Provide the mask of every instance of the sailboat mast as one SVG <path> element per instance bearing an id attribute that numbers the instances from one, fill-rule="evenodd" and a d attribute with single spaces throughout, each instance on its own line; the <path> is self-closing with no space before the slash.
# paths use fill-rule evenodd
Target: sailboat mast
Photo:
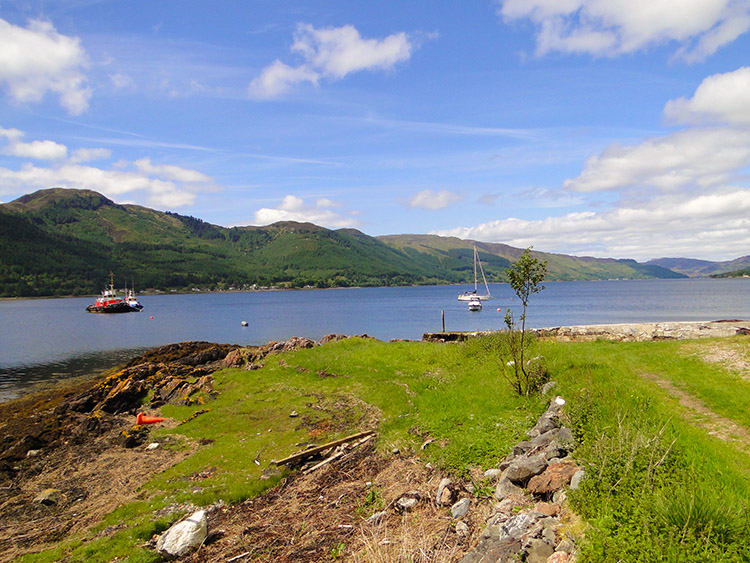
<path id="1" fill-rule="evenodd" d="M 474 251 L 473 263 L 474 271 L 474 292 L 476 295 L 477 289 L 477 284 L 478 280 L 477 275 L 477 270 L 478 252 L 476 247 L 475 244 L 473 249 Z"/>

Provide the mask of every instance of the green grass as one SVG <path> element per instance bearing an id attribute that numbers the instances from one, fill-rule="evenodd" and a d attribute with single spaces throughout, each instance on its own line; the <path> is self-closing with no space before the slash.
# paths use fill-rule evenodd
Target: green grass
<path id="1" fill-rule="evenodd" d="M 553 372 L 557 373 L 580 445 L 575 456 L 585 464 L 588 477 L 581 489 L 570 495 L 574 507 L 590 524 L 581 561 L 747 561 L 750 555 L 745 538 L 750 530 L 747 514 L 750 491 L 750 459 L 745 450 L 711 435 L 693 421 L 682 416 L 677 401 L 640 374 L 651 373 L 669 381 L 703 402 L 716 413 L 748 428 L 748 420 L 740 398 L 750 396 L 748 383 L 720 367 L 706 363 L 686 352 L 696 344 L 679 342 L 622 343 L 598 342 L 590 343 L 545 345 L 545 351 Z"/>
<path id="2" fill-rule="evenodd" d="M 190 457 L 156 477 L 143 488 L 139 501 L 118 508 L 91 532 L 43 554 L 27 556 L 24 561 L 153 561 L 153 552 L 136 547 L 181 516 L 181 512 L 157 518 L 156 511 L 178 502 L 205 506 L 221 499 L 232 504 L 261 493 L 281 479 L 269 463 L 297 451 L 299 443 L 320 443 L 376 426 L 379 450 L 387 456 L 393 448 L 416 453 L 452 475 L 467 475 L 471 466 L 496 467 L 546 407 L 548 399 L 515 397 L 500 375 L 493 347 L 480 340 L 451 345 L 410 342 L 387 343 L 357 338 L 267 358 L 265 368 L 253 371 L 230 369 L 214 374 L 218 399 L 190 407 L 164 406 L 163 415 L 185 421 L 202 408 L 208 411 L 174 429 L 154 432 L 178 436 L 178 447 L 201 443 Z M 681 406 L 642 373 L 652 373 L 700 399 L 715 412 L 747 428 L 748 383 L 722 367 L 703 362 L 694 354 L 695 342 L 608 343 L 537 343 L 531 354 L 543 353 L 557 392 L 568 400 L 566 410 L 579 445 L 576 455 L 590 476 L 570 497 L 573 506 L 590 524 L 581 545 L 581 561 L 749 561 L 750 553 L 743 540 L 750 532 L 747 515 L 750 495 L 750 457 L 728 442 L 722 442 L 680 415 Z M 384 500 L 374 488 L 359 506 L 363 516 L 375 512 Z M 95 537 L 102 529 L 125 522 L 128 526 L 108 538 Z M 428 440 L 435 440 L 422 451 L 419 447 Z"/>

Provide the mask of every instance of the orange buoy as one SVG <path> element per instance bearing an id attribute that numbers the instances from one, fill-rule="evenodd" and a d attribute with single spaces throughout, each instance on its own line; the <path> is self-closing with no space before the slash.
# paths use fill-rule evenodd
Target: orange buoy
<path id="1" fill-rule="evenodd" d="M 136 418 L 136 425 L 154 424 L 166 420 L 166 418 L 162 417 L 147 416 L 139 412 Z"/>

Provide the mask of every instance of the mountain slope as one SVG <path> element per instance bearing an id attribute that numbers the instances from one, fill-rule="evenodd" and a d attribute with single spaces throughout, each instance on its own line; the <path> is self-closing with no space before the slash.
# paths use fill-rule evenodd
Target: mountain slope
<path id="1" fill-rule="evenodd" d="M 523 250 L 500 244 L 475 242 L 431 235 L 400 235 L 372 237 L 354 229 L 331 230 L 308 223 L 282 222 L 262 227 L 251 226 L 227 228 L 207 223 L 198 218 L 131 205 L 120 205 L 94 191 L 55 188 L 36 192 L 0 206 L 0 296 L 89 294 L 97 292 L 113 271 L 118 285 L 134 282 L 138 288 L 169 290 L 244 288 L 254 286 L 304 287 L 380 286 L 446 283 L 470 283 L 473 279 L 473 245 L 477 246 L 489 282 L 501 282 L 506 268 L 519 257 Z M 537 253 L 548 262 L 549 280 L 679 277 L 676 273 L 657 265 L 643 265 L 631 260 L 615 260 Z"/>
<path id="2" fill-rule="evenodd" d="M 655 265 L 666 268 L 684 274 L 689 277 L 702 277 L 723 274 L 750 268 L 750 254 L 730 261 L 715 262 L 703 260 L 683 258 L 661 258 L 648 261 L 645 265 Z"/>

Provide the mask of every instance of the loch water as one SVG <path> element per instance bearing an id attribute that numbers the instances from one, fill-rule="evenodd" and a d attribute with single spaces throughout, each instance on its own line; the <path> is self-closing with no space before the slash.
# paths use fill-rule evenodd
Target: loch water
<path id="1" fill-rule="evenodd" d="M 446 331 L 492 330 L 502 328 L 505 309 L 511 308 L 517 317 L 520 304 L 507 284 L 490 285 L 492 296 L 480 312 L 470 312 L 466 304 L 455 298 L 469 286 L 438 286 L 212 293 L 208 294 L 167 294 L 139 297 L 145 309 L 139 313 L 100 315 L 84 312 L 94 298 L 0 300 L 0 401 L 21 395 L 34 383 L 99 372 L 124 362 L 141 351 L 164 344 L 192 340 L 253 345 L 300 336 L 317 340 L 329 333 L 366 334 L 382 340 L 422 338 L 423 333 L 441 331 L 443 311 Z M 750 278 L 575 282 L 547 282 L 542 292 L 532 296 L 526 326 L 533 328 L 572 325 L 672 321 L 699 321 L 750 318 Z"/>

